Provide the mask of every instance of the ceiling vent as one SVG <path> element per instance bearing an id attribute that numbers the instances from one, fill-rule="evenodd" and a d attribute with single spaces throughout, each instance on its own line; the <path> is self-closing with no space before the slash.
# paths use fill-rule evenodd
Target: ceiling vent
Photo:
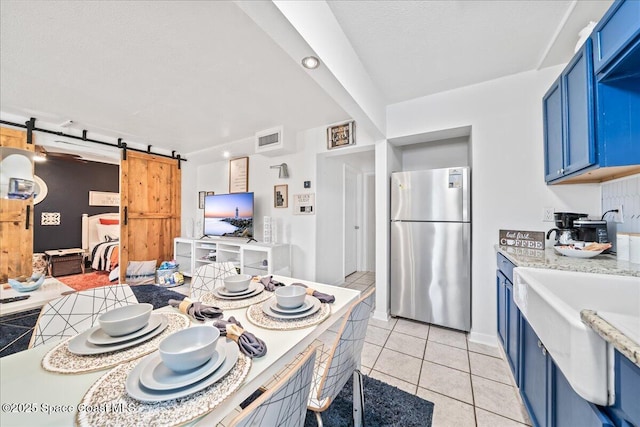
<path id="1" fill-rule="evenodd" d="M 283 126 L 276 127 L 255 133 L 255 152 L 259 154 L 272 155 L 278 155 L 283 153 L 285 149 L 283 134 Z"/>

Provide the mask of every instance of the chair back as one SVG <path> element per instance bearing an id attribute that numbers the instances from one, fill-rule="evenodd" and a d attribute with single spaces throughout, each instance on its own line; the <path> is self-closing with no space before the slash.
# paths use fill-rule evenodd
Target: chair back
<path id="1" fill-rule="evenodd" d="M 224 286 L 224 278 L 228 276 L 238 274 L 232 262 L 214 262 L 216 263 L 206 264 L 196 269 L 191 281 L 190 290 L 190 298 L 195 301 L 199 301 L 202 295 L 210 292 L 217 287 Z"/>
<path id="2" fill-rule="evenodd" d="M 327 408 L 352 376 L 353 372 L 360 368 L 361 355 L 369 319 L 375 300 L 375 289 L 371 289 L 351 306 L 339 331 L 326 361 L 325 368 L 320 377 L 316 376 L 314 386 L 315 396 L 312 392 L 309 401 L 309 406 L 316 408 Z"/>
<path id="3" fill-rule="evenodd" d="M 30 348 L 76 335 L 96 325 L 99 315 L 114 308 L 139 303 L 128 284 L 118 284 L 109 286 L 100 287 L 73 293 L 51 301 L 44 306 L 41 311 L 29 344 Z"/>
<path id="4" fill-rule="evenodd" d="M 316 352 L 314 347 L 309 347 L 301 358 L 276 384 L 261 395 L 232 420 L 228 427 L 266 426 L 271 427 L 299 427 L 304 425 L 307 407 L 307 403 L 313 375 Z"/>

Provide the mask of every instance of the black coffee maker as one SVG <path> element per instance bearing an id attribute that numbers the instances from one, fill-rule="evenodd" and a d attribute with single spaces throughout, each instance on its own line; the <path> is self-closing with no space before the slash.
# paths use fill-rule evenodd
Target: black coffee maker
<path id="1" fill-rule="evenodd" d="M 554 218 L 556 227 L 547 232 L 546 238 L 550 239 L 551 233 L 555 231 L 555 238 L 556 240 L 555 245 L 565 245 L 577 240 L 578 236 L 578 231 L 573 222 L 586 217 L 587 217 L 587 214 L 566 212 L 554 212 Z"/>

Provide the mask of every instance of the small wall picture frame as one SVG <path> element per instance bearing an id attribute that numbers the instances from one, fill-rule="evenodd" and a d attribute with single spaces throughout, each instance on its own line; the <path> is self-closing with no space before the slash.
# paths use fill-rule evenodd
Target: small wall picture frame
<path id="1" fill-rule="evenodd" d="M 282 184 L 280 185 L 274 185 L 274 208 L 288 208 L 288 184 Z"/>
<path id="2" fill-rule="evenodd" d="M 242 157 L 238 158 L 232 159 L 229 162 L 229 193 L 236 193 L 247 192 L 248 190 L 249 157 Z"/>
<path id="3" fill-rule="evenodd" d="M 204 191 L 200 191 L 198 194 L 198 208 L 200 209 L 204 209 L 204 204 L 206 192 Z"/>
<path id="4" fill-rule="evenodd" d="M 328 127 L 327 130 L 327 148 L 331 149 L 354 145 L 356 144 L 355 135 L 355 121 L 350 121 L 344 123 Z"/>

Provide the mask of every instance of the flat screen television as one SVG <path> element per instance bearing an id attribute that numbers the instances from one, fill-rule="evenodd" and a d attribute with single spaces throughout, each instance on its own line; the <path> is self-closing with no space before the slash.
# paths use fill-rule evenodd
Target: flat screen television
<path id="1" fill-rule="evenodd" d="M 204 227 L 203 232 L 204 236 L 232 237 L 253 238 L 254 192 L 248 192 L 246 193 L 237 193 L 209 195 L 205 196 L 204 205 Z"/>

